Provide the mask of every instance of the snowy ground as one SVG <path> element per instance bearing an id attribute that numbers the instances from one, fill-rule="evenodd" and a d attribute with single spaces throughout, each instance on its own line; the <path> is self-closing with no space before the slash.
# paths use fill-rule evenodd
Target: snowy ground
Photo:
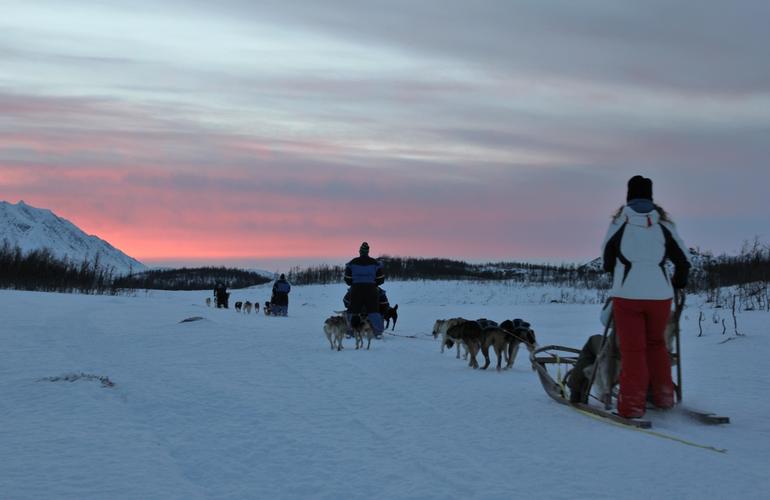
<path id="1" fill-rule="evenodd" d="M 481 498 L 767 498 L 770 494 L 770 405 L 767 364 L 770 354 L 770 314 L 740 313 L 738 329 L 747 336 L 722 344 L 721 328 L 706 309 L 705 336 L 697 339 L 698 299 L 691 299 L 683 324 L 684 391 L 687 403 L 731 416 L 731 425 L 712 427 L 692 423 L 677 413 L 653 416 L 655 429 L 690 441 L 728 449 L 724 455 L 593 420 L 548 399 L 522 352 L 511 372 L 471 370 L 450 351 L 440 355 L 438 342 L 427 336 L 435 319 L 457 316 L 502 319 L 520 317 L 532 322 L 540 342 L 580 346 L 589 334 L 600 333 L 597 304 L 550 304 L 559 291 L 492 284 L 413 282 L 387 285 L 390 301 L 401 305 L 397 334 L 418 335 L 419 339 L 387 337 L 366 351 L 332 351 L 322 333 L 322 321 L 341 305 L 344 285 L 293 287 L 289 318 L 268 318 L 205 307 L 206 292 L 154 292 L 129 298 L 0 291 L 0 499 Z M 42 379 L 79 372 L 108 377 L 116 385 L 108 389 L 95 380 L 53 382 Z M 268 287 L 234 291 L 231 300 L 267 300 Z M 582 301 L 595 300 L 596 294 L 582 291 Z M 178 323 L 191 316 L 203 316 L 200 322 Z"/>

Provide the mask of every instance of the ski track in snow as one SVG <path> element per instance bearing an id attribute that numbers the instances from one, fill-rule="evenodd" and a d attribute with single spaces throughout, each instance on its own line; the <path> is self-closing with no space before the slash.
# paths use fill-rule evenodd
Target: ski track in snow
<path id="1" fill-rule="evenodd" d="M 580 347 L 589 334 L 601 333 L 598 304 L 550 304 L 561 290 L 463 282 L 398 282 L 385 285 L 391 302 L 400 304 L 397 335 L 419 335 L 419 339 L 388 336 L 372 343 L 371 351 L 355 351 L 353 339 L 346 339 L 342 353 L 331 350 L 322 330 L 323 320 L 341 307 L 344 285 L 293 287 L 289 318 L 272 318 L 204 307 L 205 292 L 152 292 L 116 297 L 0 291 L 0 444 L 0 499 L 472 498 L 650 498 L 766 498 L 770 492 L 767 465 L 770 455 L 766 363 L 770 349 L 767 313 L 740 313 L 739 329 L 749 335 L 721 345 L 720 327 L 697 339 L 697 298 L 692 298 L 683 318 L 684 402 L 732 417 L 733 424 L 716 427 L 703 426 L 676 414 L 650 414 L 654 430 L 729 450 L 724 456 L 593 420 L 548 399 L 521 348 L 512 371 L 496 372 L 493 352 L 489 371 L 473 370 L 451 350 L 443 353 L 429 334 L 436 319 L 459 316 L 500 320 L 521 317 L 532 323 L 541 345 L 551 343 Z M 116 387 L 104 388 L 98 381 L 50 382 L 39 379 L 79 372 L 111 378 Z M 231 302 L 269 297 L 269 284 L 232 292 Z M 586 302 L 597 299 L 594 291 L 577 291 Z M 202 321 L 178 323 L 191 316 L 203 316 Z"/>

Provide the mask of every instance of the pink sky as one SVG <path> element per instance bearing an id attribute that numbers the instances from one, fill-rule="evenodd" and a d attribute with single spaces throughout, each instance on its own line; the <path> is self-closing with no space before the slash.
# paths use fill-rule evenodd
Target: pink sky
<path id="1" fill-rule="evenodd" d="M 96 5 L 73 1 L 65 11 L 55 2 L 16 3 L 0 18 L 0 199 L 47 208 L 146 263 L 235 262 L 258 266 L 262 263 L 341 262 L 355 254 L 361 241 L 369 240 L 375 254 L 452 257 L 473 260 L 583 261 L 595 258 L 611 212 L 625 200 L 625 181 L 637 173 L 653 178 L 655 198 L 672 213 L 687 244 L 720 253 L 737 251 L 745 239 L 770 239 L 765 198 L 770 180 L 770 66 L 755 63 L 770 59 L 766 2 L 731 7 L 732 16 L 724 16 L 722 2 L 697 1 L 698 23 L 690 22 L 693 9 L 654 0 L 643 5 L 606 7 L 602 2 L 551 5 L 536 1 L 475 3 L 396 0 L 388 14 L 374 16 L 364 3 L 223 1 L 213 5 L 138 0 L 135 6 L 109 0 Z M 658 9 L 665 9 L 668 23 L 659 23 Z"/>

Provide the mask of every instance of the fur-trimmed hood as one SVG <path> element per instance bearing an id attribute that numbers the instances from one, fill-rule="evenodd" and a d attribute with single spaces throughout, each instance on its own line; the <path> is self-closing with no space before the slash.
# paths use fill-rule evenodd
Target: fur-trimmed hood
<path id="1" fill-rule="evenodd" d="M 654 209 L 647 213 L 639 213 L 629 206 L 625 206 L 621 212 L 619 217 L 622 221 L 634 226 L 645 227 L 649 227 L 660 222 L 661 218 L 659 212 Z"/>

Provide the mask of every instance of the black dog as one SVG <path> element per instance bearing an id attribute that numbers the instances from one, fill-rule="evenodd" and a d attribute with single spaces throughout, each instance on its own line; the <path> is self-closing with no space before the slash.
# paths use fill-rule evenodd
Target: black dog
<path id="1" fill-rule="evenodd" d="M 263 312 L 265 316 L 267 316 L 271 315 L 271 303 L 268 301 L 267 300 L 264 304 L 263 308 Z"/>
<path id="2" fill-rule="evenodd" d="M 392 319 L 393 323 L 392 330 L 396 329 L 395 328 L 398 317 L 398 303 L 396 305 L 392 307 L 388 307 L 386 311 L 383 314 L 383 319 L 385 322 L 385 329 L 387 329 Z"/>

